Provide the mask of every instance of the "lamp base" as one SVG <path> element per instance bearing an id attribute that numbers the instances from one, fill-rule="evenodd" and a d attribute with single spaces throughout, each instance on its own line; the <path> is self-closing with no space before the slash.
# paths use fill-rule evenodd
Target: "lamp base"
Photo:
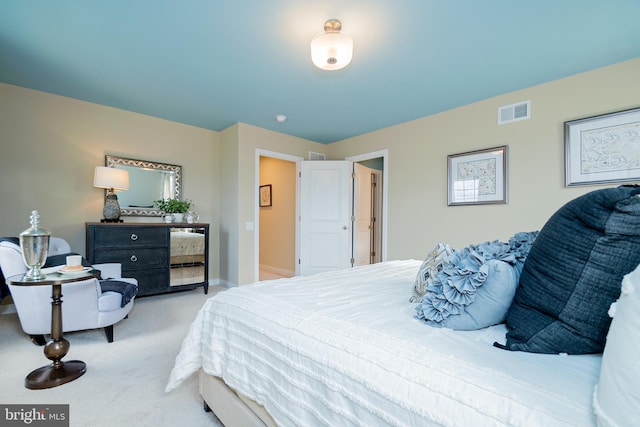
<path id="1" fill-rule="evenodd" d="M 121 212 L 117 197 L 114 192 L 111 191 L 106 194 L 105 203 L 103 211 L 104 219 L 109 220 L 115 222 L 119 220 Z"/>
<path id="2" fill-rule="evenodd" d="M 102 223 L 123 223 L 123 220 L 121 219 L 108 219 L 104 218 L 99 221 Z"/>

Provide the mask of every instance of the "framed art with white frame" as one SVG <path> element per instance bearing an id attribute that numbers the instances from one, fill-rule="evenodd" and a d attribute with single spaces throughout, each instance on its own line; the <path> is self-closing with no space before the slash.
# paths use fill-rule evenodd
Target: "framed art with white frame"
<path id="1" fill-rule="evenodd" d="M 640 108 L 628 110 L 565 122 L 565 186 L 574 186 L 633 181 L 640 181 Z"/>
<path id="2" fill-rule="evenodd" d="M 507 163 L 508 145 L 462 153 L 448 156 L 448 206 L 463 205 L 492 204 L 507 204 Z"/>

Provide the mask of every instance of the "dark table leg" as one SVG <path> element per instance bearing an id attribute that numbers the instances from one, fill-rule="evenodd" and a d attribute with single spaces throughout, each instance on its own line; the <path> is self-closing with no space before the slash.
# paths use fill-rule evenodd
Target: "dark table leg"
<path id="1" fill-rule="evenodd" d="M 53 362 L 51 365 L 45 366 L 37 369 L 28 374 L 25 380 L 25 387 L 31 389 L 43 389 L 55 387 L 72 381 L 83 375 L 86 371 L 86 363 L 76 360 L 65 362 L 61 360 L 68 352 L 70 345 L 68 341 L 63 337 L 62 328 L 62 314 L 61 307 L 62 301 L 61 284 L 54 284 L 52 287 L 52 339 L 45 345 L 44 352 L 45 356 Z"/>

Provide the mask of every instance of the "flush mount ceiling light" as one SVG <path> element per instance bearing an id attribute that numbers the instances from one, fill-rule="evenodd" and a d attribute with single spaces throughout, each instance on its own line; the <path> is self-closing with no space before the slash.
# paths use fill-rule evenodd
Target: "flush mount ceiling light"
<path id="1" fill-rule="evenodd" d="M 349 64 L 352 58 L 353 52 L 353 40 L 346 34 L 341 32 L 341 22 L 336 19 L 331 19 L 325 22 L 324 29 L 325 32 L 314 37 L 311 42 L 311 55 L 313 63 L 319 68 L 325 70 L 338 70 L 343 68 Z"/>

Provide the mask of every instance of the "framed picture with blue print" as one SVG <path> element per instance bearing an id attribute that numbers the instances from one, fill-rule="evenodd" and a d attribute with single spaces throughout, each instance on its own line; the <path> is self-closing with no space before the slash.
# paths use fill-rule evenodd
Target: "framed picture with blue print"
<path id="1" fill-rule="evenodd" d="M 573 186 L 636 181 L 640 181 L 640 108 L 628 110 L 564 122 L 565 134 L 565 187 Z"/>
<path id="2" fill-rule="evenodd" d="M 448 157 L 448 206 L 463 205 L 492 204 L 507 204 L 507 163 L 508 145 L 450 155 Z"/>

